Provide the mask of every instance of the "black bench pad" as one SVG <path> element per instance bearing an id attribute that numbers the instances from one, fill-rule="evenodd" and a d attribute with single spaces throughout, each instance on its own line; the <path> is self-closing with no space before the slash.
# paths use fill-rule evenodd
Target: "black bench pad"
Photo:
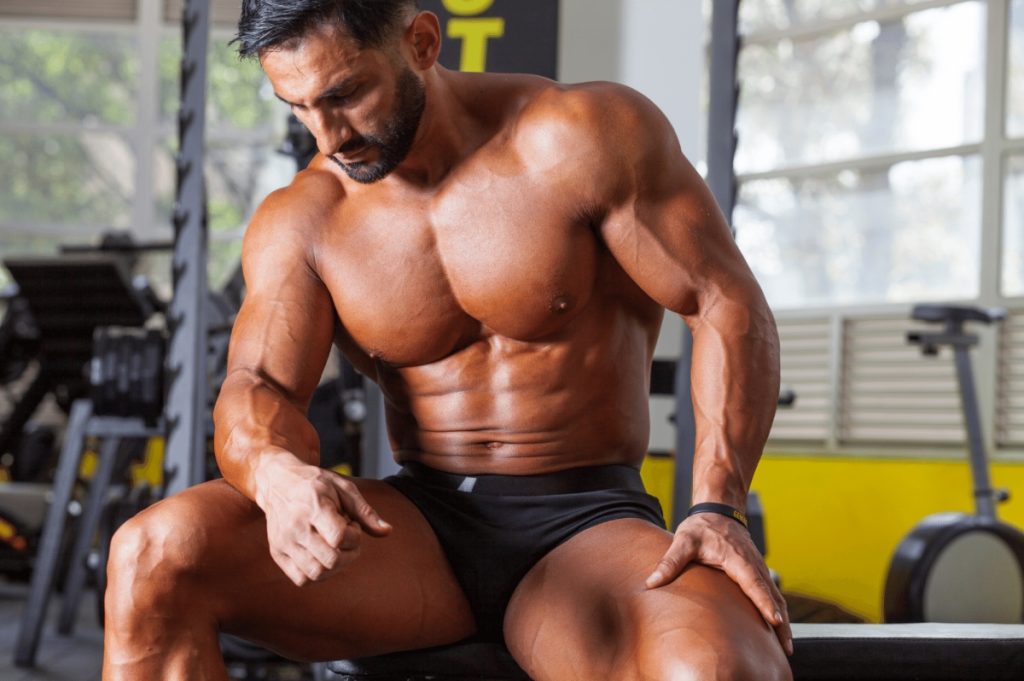
<path id="1" fill-rule="evenodd" d="M 954 624 L 794 624 L 795 654 L 790 660 L 796 681 L 1024 681 L 1024 625 Z M 489 644 L 465 643 L 419 651 L 411 651 L 370 658 L 331 662 L 328 666 L 339 681 L 530 681 L 503 647 Z"/>
<path id="2" fill-rule="evenodd" d="M 793 624 L 795 653 L 791 660 L 795 681 L 1024 681 L 1024 625 L 922 623 L 918 624 Z"/>
<path id="3" fill-rule="evenodd" d="M 530 681 L 503 646 L 486 643 L 462 643 L 416 651 L 401 652 L 376 657 L 329 662 L 328 668 L 340 677 L 341 681 Z"/>

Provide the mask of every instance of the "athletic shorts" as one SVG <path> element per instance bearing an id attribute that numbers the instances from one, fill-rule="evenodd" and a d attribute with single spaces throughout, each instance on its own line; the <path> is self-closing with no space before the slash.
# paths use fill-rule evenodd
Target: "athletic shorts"
<path id="1" fill-rule="evenodd" d="M 477 640 L 502 642 L 503 618 L 509 601 L 518 583 L 543 556 L 566 540 L 589 527 L 620 518 L 640 518 L 662 528 L 666 527 L 659 501 L 646 493 L 638 471 L 633 467 L 618 465 L 577 468 L 544 475 L 518 476 L 492 475 L 467 476 L 445 473 L 417 463 L 408 463 L 397 475 L 384 479 L 418 507 L 433 529 L 468 600 L 477 623 Z"/>

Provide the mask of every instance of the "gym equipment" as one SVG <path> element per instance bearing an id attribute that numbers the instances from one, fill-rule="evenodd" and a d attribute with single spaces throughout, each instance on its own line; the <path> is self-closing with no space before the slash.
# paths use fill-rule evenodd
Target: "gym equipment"
<path id="1" fill-rule="evenodd" d="M 982 622 L 1019 623 L 1024 621 L 1024 533 L 996 519 L 996 504 L 1008 498 L 1008 492 L 992 490 L 968 349 L 979 342 L 977 336 L 965 332 L 966 322 L 997 323 L 1005 317 L 1005 310 L 962 306 L 918 305 L 913 308 L 912 319 L 945 325 L 941 332 L 909 332 L 908 342 L 920 345 L 924 355 L 936 355 L 942 346 L 953 347 L 962 407 L 967 432 L 976 514 L 944 513 L 931 515 L 918 524 L 898 546 L 889 568 L 884 593 L 884 616 L 886 622 Z"/>
<path id="2" fill-rule="evenodd" d="M 19 397 L 12 411 L 0 426 L 0 453 L 12 450 L 16 441 L 46 395 L 52 393 L 63 408 L 68 409 L 72 401 L 86 394 L 88 386 L 84 369 L 92 356 L 93 331 L 100 326 L 141 326 L 155 310 L 150 303 L 133 285 L 123 262 L 110 255 L 91 254 L 50 258 L 8 258 L 3 261 L 18 287 L 18 297 L 23 300 L 38 332 L 38 359 L 41 365 L 30 386 Z"/>
<path id="3" fill-rule="evenodd" d="M 52 501 L 47 514 L 30 586 L 29 596 L 23 612 L 14 651 L 14 664 L 20 667 L 33 667 L 50 597 L 55 589 L 61 554 L 60 548 L 67 535 L 66 530 L 72 511 L 79 514 L 66 582 L 61 619 L 61 633 L 69 633 L 86 580 L 87 562 L 115 474 L 126 465 L 121 445 L 124 439 L 143 439 L 164 434 L 161 423 L 149 427 L 140 417 L 95 416 L 89 399 L 79 399 L 73 403 L 54 482 Z M 101 440 L 98 465 L 89 487 L 88 497 L 83 506 L 73 499 L 74 489 L 81 462 L 86 437 L 95 437 Z"/>
<path id="4" fill-rule="evenodd" d="M 421 650 L 396 653 L 374 657 L 331 662 L 327 666 L 330 671 L 340 676 L 340 681 L 444 681 L 460 679 L 472 679 L 482 681 L 531 681 L 503 646 L 491 643 L 464 642 L 451 645 Z"/>
<path id="5" fill-rule="evenodd" d="M 167 439 L 165 461 L 169 495 L 201 482 L 205 476 L 208 409 L 207 362 L 208 338 L 204 307 L 207 302 L 207 206 L 203 172 L 206 96 L 207 48 L 209 38 L 210 0 L 186 0 L 182 15 L 183 55 L 181 66 L 181 107 L 178 115 L 179 153 L 176 158 L 177 180 L 176 200 L 172 218 L 175 234 L 172 272 L 174 292 L 167 318 L 170 335 L 167 364 L 169 385 L 166 408 Z"/>
<path id="6" fill-rule="evenodd" d="M 962 624 L 792 624 L 795 651 L 790 661 L 795 681 L 1020 681 L 1024 667 L 1024 625 Z"/>
<path id="7" fill-rule="evenodd" d="M 966 679 L 983 679 L 987 681 L 1019 681 L 1024 667 L 1024 625 L 938 624 L 793 624 L 795 654 L 790 659 L 795 681 L 962 681 Z M 529 681 L 529 677 L 519 668 L 502 645 L 464 642 L 444 647 L 329 663 L 328 667 L 339 681 L 455 681 L 461 679 L 479 679 L 485 681 Z"/>
<path id="8" fill-rule="evenodd" d="M 32 360 L 39 354 L 39 331 L 24 298 L 20 296 L 20 290 L 16 284 L 11 284 L 0 292 L 0 300 L 7 305 L 3 318 L 0 322 L 0 385 L 12 383 L 22 376 Z M 0 451 L 4 451 L 4 447 L 0 444 Z"/>
<path id="9" fill-rule="evenodd" d="M 90 365 L 90 385 L 94 413 L 98 415 L 139 416 L 149 425 L 154 425 L 162 412 L 164 399 L 163 368 L 165 349 L 165 338 L 161 330 L 120 327 L 102 327 L 95 330 L 93 355 Z"/>

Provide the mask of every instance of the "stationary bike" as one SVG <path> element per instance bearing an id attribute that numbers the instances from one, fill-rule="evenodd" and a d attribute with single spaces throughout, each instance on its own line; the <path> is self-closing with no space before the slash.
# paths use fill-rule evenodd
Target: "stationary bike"
<path id="1" fill-rule="evenodd" d="M 991 485 L 968 348 L 978 343 L 978 337 L 963 330 L 966 322 L 997 323 L 1005 318 L 1006 310 L 961 306 L 919 305 L 914 307 L 912 317 L 917 320 L 945 324 L 940 332 L 909 332 L 908 342 L 919 345 L 924 355 L 937 355 L 940 347 L 953 347 L 962 407 L 968 438 L 970 461 L 976 510 L 974 514 L 940 513 L 925 517 L 900 543 L 891 562 L 884 591 L 884 617 L 886 622 L 973 622 L 1024 623 L 1024 532 L 997 519 L 996 506 L 1010 497 L 1005 490 L 994 490 Z"/>

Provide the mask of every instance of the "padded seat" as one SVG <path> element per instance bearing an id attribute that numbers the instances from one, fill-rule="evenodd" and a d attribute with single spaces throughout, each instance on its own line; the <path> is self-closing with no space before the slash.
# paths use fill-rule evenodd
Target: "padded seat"
<path id="1" fill-rule="evenodd" d="M 421 650 L 402 652 L 374 657 L 330 662 L 327 668 L 345 681 L 531 681 L 503 646 L 489 643 L 465 642 L 451 645 Z"/>
<path id="2" fill-rule="evenodd" d="M 1024 677 L 1024 625 L 952 624 L 794 624 L 795 653 L 791 660 L 795 681 L 1021 681 Z M 494 644 L 462 643 L 450 646 L 330 663 L 327 667 L 343 681 L 530 681 L 504 648 Z"/>
<path id="3" fill-rule="evenodd" d="M 793 624 L 795 654 L 791 659 L 795 681 L 1021 681 L 1024 677 L 1024 625 L 919 623 L 913 624 Z"/>

